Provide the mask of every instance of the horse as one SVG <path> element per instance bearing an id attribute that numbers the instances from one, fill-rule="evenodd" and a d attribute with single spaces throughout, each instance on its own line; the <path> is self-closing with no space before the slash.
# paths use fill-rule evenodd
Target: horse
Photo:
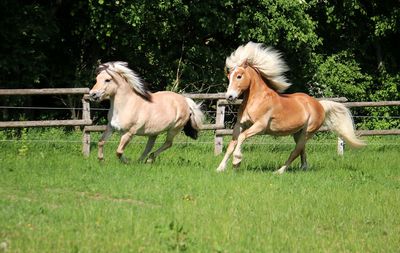
<path id="1" fill-rule="evenodd" d="M 225 95 L 228 102 L 234 102 L 239 96 L 243 95 L 243 101 L 240 106 L 238 113 L 237 121 L 234 126 L 232 138 L 227 148 L 226 153 L 216 171 L 221 172 L 226 169 L 227 162 L 233 152 L 233 166 L 238 168 L 242 160 L 241 146 L 245 140 L 257 134 L 266 134 L 276 136 L 293 135 L 296 145 L 286 162 L 275 173 L 281 175 L 300 154 L 301 158 L 301 168 L 307 169 L 308 165 L 306 159 L 305 144 L 322 125 L 326 125 L 328 129 L 339 135 L 352 147 L 361 147 L 366 144 L 355 135 L 354 126 L 351 113 L 342 103 L 325 100 L 320 101 L 304 93 L 281 94 L 291 85 L 283 74 L 288 68 L 280 52 L 270 47 L 266 47 L 261 43 L 249 42 L 245 45 L 239 46 L 226 60 L 227 76 L 229 80 L 229 85 Z"/>
<path id="2" fill-rule="evenodd" d="M 92 88 L 89 93 L 90 100 L 95 101 L 110 100 L 110 108 L 108 112 L 108 124 L 98 143 L 98 160 L 104 160 L 103 147 L 105 143 L 115 130 L 123 132 L 116 153 L 118 158 L 125 163 L 128 161 L 123 154 L 126 147 L 134 135 L 141 136 L 148 136 L 148 141 L 139 161 L 153 162 L 159 154 L 172 146 L 173 140 L 176 135 L 183 130 L 186 135 L 194 139 L 197 139 L 204 117 L 199 104 L 197 104 L 191 99 L 170 91 L 163 91 L 152 93 L 149 91 L 145 83 L 138 74 L 129 68 L 126 62 L 117 61 L 100 64 L 97 70 L 96 84 Z M 158 149 L 148 156 L 154 145 L 158 135 L 166 131 L 166 139 L 164 144 Z"/>

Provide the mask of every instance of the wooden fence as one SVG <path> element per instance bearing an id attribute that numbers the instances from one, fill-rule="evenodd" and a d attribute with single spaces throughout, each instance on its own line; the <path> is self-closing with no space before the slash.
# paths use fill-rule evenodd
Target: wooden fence
<path id="1" fill-rule="evenodd" d="M 204 125 L 202 130 L 211 130 L 215 131 L 214 140 L 214 154 L 217 155 L 221 153 L 223 149 L 223 136 L 231 135 L 233 130 L 225 127 L 225 115 L 228 106 L 237 105 L 241 104 L 242 100 L 238 100 L 233 104 L 227 101 L 224 93 L 200 94 L 182 94 L 185 96 L 197 100 L 211 100 L 216 101 L 216 109 L 215 124 L 208 124 Z M 400 101 L 391 101 L 369 102 L 347 102 L 346 98 L 343 97 L 339 98 L 322 98 L 324 99 L 344 103 L 348 108 L 357 107 L 367 107 L 390 106 L 400 106 Z M 105 126 L 87 126 L 84 128 L 83 141 L 83 155 L 88 156 L 90 152 L 90 132 L 96 131 L 101 132 L 105 130 Z M 392 129 L 388 130 L 364 130 L 356 131 L 358 135 L 362 136 L 371 135 L 400 135 L 400 129 Z M 340 138 L 338 138 L 338 154 L 343 156 L 344 148 L 344 141 Z"/>
<path id="2" fill-rule="evenodd" d="M 90 117 L 90 105 L 87 99 L 82 98 L 82 119 L 74 120 L 52 120 L 30 121 L 0 121 L 0 128 L 7 128 L 30 127 L 43 127 L 66 126 L 84 126 L 91 125 L 92 121 Z M 0 96 L 16 96 L 39 95 L 82 95 L 90 93 L 88 88 L 55 88 L 53 89 L 0 89 Z"/>
<path id="3" fill-rule="evenodd" d="M 0 96 L 33 95 L 83 95 L 82 100 L 82 119 L 74 120 L 55 120 L 33 121 L 0 121 L 0 128 L 29 127 L 62 126 L 84 126 L 83 137 L 82 141 L 83 145 L 82 151 L 85 156 L 88 156 L 90 152 L 90 145 L 91 141 L 90 136 L 90 132 L 101 132 L 105 130 L 105 125 L 92 125 L 90 110 L 90 105 L 88 97 L 89 88 L 62 88 L 60 89 L 0 89 Z M 197 100 L 209 100 L 216 101 L 216 115 L 214 124 L 208 124 L 204 125 L 202 130 L 211 130 L 215 131 L 214 146 L 214 153 L 217 155 L 221 153 L 223 148 L 223 136 L 232 134 L 232 129 L 226 128 L 225 122 L 227 106 L 232 106 L 225 98 L 224 93 L 200 94 L 184 94 L 184 96 Z M 361 107 L 398 106 L 400 106 L 400 101 L 361 102 L 347 102 L 347 98 L 331 98 L 331 100 L 344 103 L 348 108 Z M 400 135 L 400 129 L 392 129 L 388 130 L 363 130 L 357 131 L 357 134 L 362 136 L 369 135 Z M 338 142 L 338 153 L 343 155 L 344 142 L 339 137 Z M 239 105 L 242 100 L 237 100 L 233 105 Z"/>

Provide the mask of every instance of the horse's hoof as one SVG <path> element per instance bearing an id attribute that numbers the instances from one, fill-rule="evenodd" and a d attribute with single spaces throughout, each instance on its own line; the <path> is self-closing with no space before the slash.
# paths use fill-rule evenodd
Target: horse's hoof
<path id="1" fill-rule="evenodd" d="M 286 168 L 284 165 L 283 167 L 282 167 L 274 172 L 273 173 L 277 175 L 281 175 L 285 172 Z"/>
<path id="2" fill-rule="evenodd" d="M 100 162 L 104 162 L 104 158 L 102 157 L 98 157 L 98 161 Z"/>
<path id="3" fill-rule="evenodd" d="M 155 159 L 154 155 L 151 154 L 146 160 L 146 163 L 151 164 L 155 161 Z"/>
<path id="4" fill-rule="evenodd" d="M 238 169 L 240 167 L 241 163 L 241 161 L 240 161 L 236 163 L 233 163 L 233 167 L 234 169 Z"/>
<path id="5" fill-rule="evenodd" d="M 123 156 L 122 157 L 121 155 L 120 160 L 123 164 L 127 164 L 131 161 L 129 159 Z"/>
<path id="6" fill-rule="evenodd" d="M 155 159 L 151 157 L 150 157 L 146 159 L 145 163 L 150 164 L 154 163 Z"/>
<path id="7" fill-rule="evenodd" d="M 221 168 L 219 166 L 216 170 L 216 172 L 221 173 L 225 171 L 225 168 Z"/>

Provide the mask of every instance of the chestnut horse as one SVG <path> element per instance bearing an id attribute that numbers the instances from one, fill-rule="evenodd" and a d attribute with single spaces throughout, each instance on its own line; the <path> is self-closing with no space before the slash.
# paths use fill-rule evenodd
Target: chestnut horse
<path id="1" fill-rule="evenodd" d="M 293 135 L 296 145 L 286 162 L 276 173 L 282 174 L 294 160 L 300 155 L 302 168 L 307 169 L 305 146 L 307 141 L 323 124 L 343 138 L 351 147 L 360 147 L 366 144 L 356 137 L 350 111 L 342 104 L 336 102 L 323 100 L 319 101 L 303 93 L 285 94 L 279 94 L 290 86 L 283 74 L 288 69 L 279 52 L 270 48 L 266 48 L 260 43 L 249 42 L 248 44 L 241 46 L 226 59 L 226 65 L 228 72 L 229 85 L 226 95 L 227 101 L 234 101 L 243 93 L 243 101 L 239 109 L 237 122 L 234 127 L 232 139 L 227 149 L 226 153 L 217 170 L 219 172 L 225 170 L 229 158 L 233 152 L 233 165 L 236 167 L 240 165 L 242 158 L 241 146 L 246 139 L 257 134 L 267 134 L 277 136 Z"/>
<path id="2" fill-rule="evenodd" d="M 134 135 L 144 136 L 148 136 L 148 142 L 142 155 L 140 156 L 139 161 L 143 161 L 147 156 L 153 147 L 157 136 L 161 133 L 166 132 L 166 141 L 159 149 L 149 155 L 146 161 L 151 163 L 162 152 L 171 147 L 174 137 L 183 129 L 185 134 L 194 139 L 197 139 L 197 135 L 202 125 L 203 115 L 199 107 L 194 101 L 179 94 L 167 91 L 152 93 L 147 89 L 143 81 L 135 72 L 128 68 L 128 63 L 118 61 L 101 64 L 98 69 L 98 73 L 96 79 L 96 83 L 90 91 L 90 99 L 94 101 L 100 101 L 106 99 L 110 100 L 110 109 L 108 113 L 108 123 L 105 131 L 98 142 L 98 157 L 100 161 L 104 158 L 103 151 L 103 146 L 114 130 L 121 131 L 123 134 L 116 152 L 121 161 L 126 162 L 123 153 L 126 146 Z"/>

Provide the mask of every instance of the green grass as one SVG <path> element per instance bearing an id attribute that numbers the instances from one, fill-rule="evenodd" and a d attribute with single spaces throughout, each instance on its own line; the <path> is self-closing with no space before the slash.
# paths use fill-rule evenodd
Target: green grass
<path id="1" fill-rule="evenodd" d="M 400 162 L 398 137 L 377 137 L 367 139 L 370 145 L 360 150 L 346 150 L 343 158 L 336 155 L 336 138 L 324 135 L 311 141 L 308 146 L 309 171 L 304 172 L 297 169 L 297 160 L 287 174 L 278 176 L 271 173 L 285 162 L 293 146 L 291 138 L 256 137 L 244 145 L 242 167 L 237 171 L 233 171 L 230 165 L 226 173 L 218 174 L 215 170 L 223 156 L 213 156 L 212 136 L 206 134 L 196 143 L 181 135 L 173 147 L 161 155 L 153 165 L 132 162 L 127 165 L 122 164 L 115 158 L 116 140 L 115 136 L 106 146 L 105 162 L 99 163 L 96 158 L 97 149 L 94 144 L 90 158 L 85 159 L 81 154 L 80 133 L 66 134 L 59 130 L 52 129 L 47 131 L 32 131 L 22 134 L 21 138 L 8 141 L 5 132 L 0 133 L 0 154 L 0 251 L 15 252 L 164 252 L 168 251 L 205 252 L 398 252 L 400 245 Z M 126 154 L 133 160 L 137 159 L 144 147 L 143 138 L 135 138 L 128 147 Z M 53 140 L 43 142 L 31 140 Z"/>

